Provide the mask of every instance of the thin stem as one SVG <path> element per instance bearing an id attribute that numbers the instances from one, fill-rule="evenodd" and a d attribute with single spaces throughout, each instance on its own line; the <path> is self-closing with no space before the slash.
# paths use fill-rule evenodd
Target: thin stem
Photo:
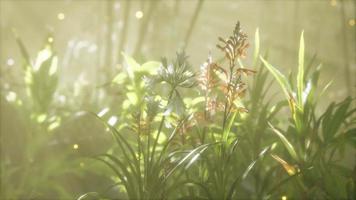
<path id="1" fill-rule="evenodd" d="M 336 153 L 337 148 L 333 148 L 330 154 L 329 158 L 327 162 L 329 165 L 332 161 L 332 157 L 333 158 L 335 153 Z"/>
<path id="2" fill-rule="evenodd" d="M 273 193 L 277 191 L 278 191 L 278 189 L 289 181 L 296 177 L 296 176 L 300 174 L 298 173 L 295 174 L 284 179 L 278 183 L 271 189 L 267 192 L 267 194 L 272 196 Z"/>
<path id="3" fill-rule="evenodd" d="M 147 138 L 147 145 L 146 149 L 145 166 L 145 178 L 144 176 L 145 180 L 145 183 L 147 186 L 148 182 L 148 177 L 147 179 L 149 171 L 148 169 L 149 167 L 149 162 L 150 150 L 150 146 L 151 140 L 150 136 L 151 128 L 151 123 L 150 121 L 148 125 Z"/>
<path id="4" fill-rule="evenodd" d="M 230 67 L 230 71 L 229 78 L 227 86 L 227 91 L 226 95 L 227 97 L 225 102 L 224 111 L 223 125 L 223 129 L 222 133 L 223 132 L 225 131 L 226 121 L 229 113 L 228 112 L 228 108 L 227 110 L 228 104 L 228 96 L 227 96 L 230 92 L 230 86 L 232 83 L 233 73 L 234 65 L 231 65 Z"/>
<path id="5" fill-rule="evenodd" d="M 125 44 L 127 39 L 127 35 L 129 28 L 130 23 L 128 23 L 130 19 L 130 17 L 129 12 L 130 14 L 131 1 L 127 1 L 125 2 L 124 13 L 122 31 L 119 45 L 118 52 L 118 59 L 120 63 L 121 57 L 121 52 L 124 51 Z"/>
<path id="6" fill-rule="evenodd" d="M 154 155 L 158 141 L 159 138 L 162 131 L 163 125 L 166 117 L 167 116 L 163 115 L 161 120 L 157 134 L 157 135 L 154 141 L 152 150 L 151 155 L 151 161 L 152 163 L 154 159 Z M 175 88 L 171 88 L 173 89 L 171 90 L 168 98 L 167 104 L 168 106 L 173 95 L 173 93 L 175 90 Z"/>
<path id="7" fill-rule="evenodd" d="M 113 23 L 113 5 L 114 1 L 113 0 L 109 0 L 107 3 L 107 14 L 106 18 L 107 22 L 107 26 L 106 43 L 106 55 L 105 66 L 107 69 L 106 74 L 107 72 L 107 77 L 111 77 L 111 73 L 112 61 L 112 41 Z"/>
<path id="8" fill-rule="evenodd" d="M 347 35 L 346 32 L 347 32 L 346 23 L 345 9 L 344 2 L 342 1 L 340 2 L 341 6 L 341 14 L 342 32 L 343 37 L 342 38 L 343 45 L 344 65 L 345 82 L 348 94 L 349 95 L 353 94 L 352 93 L 352 86 L 350 76 L 350 67 L 348 51 Z"/>
<path id="9" fill-rule="evenodd" d="M 186 49 L 188 43 L 190 38 L 191 38 L 192 33 L 196 23 L 198 17 L 203 4 L 204 0 L 199 0 L 198 4 L 195 10 L 194 14 L 190 23 L 190 25 L 185 37 L 184 42 L 183 50 L 184 49 Z"/>
<path id="10" fill-rule="evenodd" d="M 143 187 L 142 184 L 141 167 L 141 154 L 143 154 L 142 148 L 141 137 L 142 132 L 141 131 L 141 111 L 138 116 L 138 131 L 137 135 L 138 151 L 138 172 L 137 172 L 139 177 L 138 178 L 139 190 L 139 194 L 141 197 L 141 199 L 144 195 Z"/>
<path id="11" fill-rule="evenodd" d="M 152 18 L 154 12 L 153 12 L 156 6 L 159 1 L 159 0 L 155 1 L 150 2 L 149 7 L 147 14 L 147 15 L 144 19 L 142 23 L 140 28 L 140 32 L 138 40 L 136 44 L 135 50 L 134 51 L 134 55 L 137 56 L 140 52 L 142 46 L 144 42 L 145 38 L 147 35 L 148 26 L 151 18 Z"/>

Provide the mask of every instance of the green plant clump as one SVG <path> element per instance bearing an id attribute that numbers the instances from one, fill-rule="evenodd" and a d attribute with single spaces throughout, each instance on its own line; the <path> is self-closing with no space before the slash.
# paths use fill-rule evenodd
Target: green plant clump
<path id="1" fill-rule="evenodd" d="M 0 199 L 42 199 L 59 198 L 84 200 L 91 199 L 301 199 L 356 199 L 356 167 L 349 157 L 356 151 L 356 110 L 353 96 L 338 102 L 332 102 L 324 109 L 320 105 L 330 84 L 320 87 L 319 79 L 322 68 L 321 64 L 314 67 L 314 58 L 306 61 L 304 35 L 302 31 L 299 44 L 297 73 L 286 75 L 268 61 L 268 53 L 260 53 L 259 29 L 256 30 L 251 68 L 246 68 L 244 62 L 250 44 L 238 21 L 231 35 L 226 38 L 219 37 L 217 47 L 222 53 L 222 58 L 215 61 L 211 53 L 199 69 L 192 66 L 185 52 L 180 52 L 172 59 L 163 58 L 159 61 L 149 61 L 142 64 L 123 52 L 124 64 L 111 81 L 98 89 L 114 88 L 120 92 L 112 101 L 92 101 L 93 107 L 102 109 L 74 113 L 78 104 L 61 107 L 55 97 L 72 98 L 58 89 L 60 63 L 53 47 L 53 36 L 49 36 L 36 59 L 32 60 L 19 36 L 15 34 L 24 62 L 23 72 L 26 92 L 11 98 L 14 94 L 5 90 L 0 98 L 8 100 L 0 106 L 5 108 L 4 114 L 16 121 L 2 138 L 2 147 Z M 284 98 L 274 95 L 272 85 L 279 84 L 277 94 L 281 93 Z M 14 145 L 20 147 L 20 154 L 12 150 Z M 93 129 L 82 127 L 77 124 L 86 124 Z M 71 187 L 64 180 L 69 180 L 75 186 Z M 17 134 L 16 128 L 27 131 Z M 103 102 L 108 103 L 109 107 L 101 106 Z M 14 143 L 10 137 L 18 138 Z"/>
<path id="2" fill-rule="evenodd" d="M 225 39 L 219 37 L 220 44 L 216 46 L 224 53 L 224 58 L 215 63 L 211 54 L 198 72 L 193 72 L 184 52 L 178 53 L 176 58 L 170 62 L 165 58 L 158 62 L 151 61 L 140 65 L 132 58 L 124 54 L 126 62 L 125 71 L 121 72 L 111 82 L 126 93 L 121 110 L 118 124 L 112 126 L 101 117 L 95 114 L 111 131 L 117 145 L 111 151 L 95 158 L 106 164 L 114 172 L 113 177 L 117 182 L 104 192 L 91 192 L 83 195 L 78 199 L 97 198 L 111 198 L 107 192 L 116 188 L 120 194 L 117 198 L 132 199 L 274 199 L 278 198 L 317 199 L 353 198 L 355 194 L 355 169 L 345 166 L 343 159 L 348 150 L 355 148 L 355 108 L 352 108 L 352 98 L 348 97 L 339 103 L 331 103 L 325 111 L 317 112 L 317 106 L 325 87 L 319 92 L 318 81 L 322 65 L 313 69 L 312 62 L 305 68 L 303 32 L 301 36 L 298 60 L 298 71 L 295 84 L 267 61 L 267 55 L 260 56 L 259 32 L 256 30 L 253 69 L 246 69 L 242 62 L 249 44 L 238 22 L 232 35 Z M 268 96 L 273 81 L 269 80 L 269 73 L 275 78 L 286 98 L 275 103 Z M 246 76 L 252 75 L 254 79 L 248 87 L 244 80 Z M 289 116 L 281 114 L 289 107 Z M 276 128 L 281 124 L 286 124 L 281 128 Z"/>

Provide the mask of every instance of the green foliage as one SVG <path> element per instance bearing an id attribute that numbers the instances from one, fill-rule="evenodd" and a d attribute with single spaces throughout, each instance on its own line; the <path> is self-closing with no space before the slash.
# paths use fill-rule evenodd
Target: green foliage
<path id="1" fill-rule="evenodd" d="M 252 69 L 245 69 L 243 59 L 249 46 L 247 37 L 238 22 L 231 35 L 225 39 L 220 37 L 217 47 L 224 54 L 222 59 L 214 62 L 212 54 L 201 66 L 200 71 L 191 65 L 184 51 L 176 54 L 174 59 L 163 58 L 159 61 L 148 61 L 141 64 L 123 52 L 123 65 L 119 65 L 120 70 L 109 83 L 96 88 L 95 92 L 103 92 L 104 100 L 90 102 L 89 112 L 78 112 L 80 104 L 71 102 L 61 107 L 55 97 L 62 94 L 58 87 L 60 63 L 54 49 L 53 36 L 47 38 L 43 48 L 33 61 L 20 37 L 15 35 L 23 60 L 24 83 L 27 91 L 26 95 L 15 94 L 15 100 L 1 102 L 5 110 L 1 114 L 10 117 L 11 121 L 8 132 L 2 140 L 6 153 L 2 155 L 1 170 L 2 174 L 1 181 L 8 183 L 1 186 L 1 198 L 8 199 L 30 198 L 43 199 L 55 196 L 68 199 L 275 199 L 285 197 L 295 199 L 353 199 L 355 195 L 355 167 L 350 158 L 356 147 L 356 123 L 354 99 L 348 96 L 339 102 L 333 101 L 323 109 L 325 99 L 323 95 L 330 84 L 320 88 L 319 80 L 322 69 L 321 65 L 314 67 L 314 59 L 308 61 L 307 50 L 304 46 L 304 33 L 302 32 L 299 43 L 297 73 L 295 79 L 282 73 L 278 68 L 268 62 L 268 53 L 261 53 L 260 34 L 258 28 L 255 33 Z M 273 95 L 273 83 L 280 85 L 277 93 Z M 110 97 L 110 90 L 119 91 Z M 71 187 L 62 179 L 71 181 Z M 280 101 L 278 93 L 285 97 Z M 18 146 L 18 153 L 12 146 Z M 4 95 L 1 99 L 11 99 Z"/>
<path id="2" fill-rule="evenodd" d="M 138 109 L 138 113 L 132 118 L 121 115 L 121 124 L 117 125 L 118 129 L 108 126 L 112 131 L 119 147 L 115 154 L 104 154 L 98 159 L 106 163 L 115 173 L 119 184 L 123 186 L 128 199 L 168 199 L 242 199 L 249 198 L 266 199 L 284 196 L 299 198 L 349 198 L 352 194 L 354 179 L 350 179 L 352 169 L 342 166 L 338 158 L 344 158 L 346 143 L 353 145 L 355 128 L 354 109 L 351 108 L 352 98 L 347 98 L 340 103 L 331 103 L 324 113 L 318 115 L 316 107 L 319 103 L 318 84 L 320 65 L 310 74 L 311 68 L 304 69 L 304 39 L 302 34 L 300 41 L 297 82 L 296 87 L 276 68 L 260 55 L 260 44 L 258 29 L 255 35 L 254 70 L 244 68 L 241 59 L 247 46 L 246 37 L 237 23 L 232 36 L 226 40 L 219 38 L 223 45 L 217 47 L 224 52 L 229 64 L 225 67 L 219 62 L 213 62 L 211 55 L 202 66 L 200 72 L 192 73 L 185 53 L 177 54 L 177 58 L 170 64 L 164 57 L 161 67 L 142 76 L 140 66 L 131 58 L 125 56 L 128 66 L 134 66 L 126 70 L 127 74 L 120 73 L 113 81 L 126 86 L 128 92 L 134 93 L 126 98 L 137 103 L 122 109 L 121 113 Z M 268 99 L 272 83 L 269 79 L 269 71 L 276 80 L 287 99 L 273 103 L 273 99 Z M 290 118 L 285 131 L 271 124 L 286 123 L 285 116 L 278 114 L 289 104 Z M 242 80 L 242 75 L 254 74 L 258 71 L 248 90 Z M 133 82 L 124 84 L 125 77 L 141 77 Z M 131 84 L 143 86 L 138 90 L 130 90 Z M 342 186 L 332 188 L 332 181 L 336 181 Z M 246 90 L 250 94 L 248 98 L 243 99 Z M 188 94 L 194 98 L 184 98 L 182 94 Z M 144 127 L 149 127 L 144 135 Z M 199 92 L 188 92 L 193 89 Z M 183 92 L 183 87 L 189 90 Z"/>
<path id="3" fill-rule="evenodd" d="M 56 91 L 58 80 L 58 58 L 55 53 L 53 49 L 53 37 L 51 36 L 47 37 L 45 43 L 44 48 L 38 52 L 36 59 L 33 62 L 30 58 L 28 52 L 19 36 L 15 34 L 17 42 L 21 51 L 24 60 L 25 80 L 26 85 L 29 96 L 31 97 L 36 110 L 40 114 L 44 114 L 48 110 L 53 98 L 54 92 Z"/>
<path id="4" fill-rule="evenodd" d="M 132 93 L 132 95 L 127 95 L 128 107 L 123 107 L 124 110 L 131 110 L 132 113 L 124 112 L 127 116 L 121 114 L 121 119 L 125 119 L 115 127 L 109 124 L 99 116 L 94 114 L 98 118 L 109 128 L 117 144 L 117 149 L 115 148 L 113 153 L 100 155 L 96 158 L 104 163 L 112 169 L 119 181 L 116 185 L 122 185 L 124 191 L 129 199 L 165 199 L 171 196 L 176 184 L 170 180 L 174 177 L 178 184 L 183 171 L 188 169 L 195 161 L 211 144 L 204 144 L 189 150 L 177 150 L 171 149 L 172 144 L 177 134 L 188 119 L 190 115 L 176 120 L 176 124 L 172 124 L 174 128 L 164 127 L 167 118 L 174 115 L 179 116 L 180 107 L 185 108 L 179 92 L 179 88 L 188 88 L 193 86 L 193 82 L 194 74 L 189 71 L 190 66 L 184 53 L 180 53 L 172 64 L 168 64 L 166 59 L 162 59 L 162 65 L 158 68 L 157 62 L 147 62 L 146 64 L 140 65 L 132 58 L 124 54 L 127 63 L 126 70 L 126 75 L 121 73 L 114 78 L 114 82 L 117 82 L 120 76 L 121 81 L 129 80 L 126 86 L 127 94 Z M 165 82 L 169 91 L 169 95 L 167 99 L 163 96 L 153 95 L 154 91 L 148 92 L 148 87 L 153 88 L 157 84 Z M 163 109 L 159 107 L 161 101 L 165 101 Z M 89 193 L 79 198 L 81 199 L 89 198 Z M 177 175 L 175 175 L 180 169 L 184 170 Z M 153 80 L 144 82 L 143 78 Z M 163 138 L 169 139 L 162 139 L 162 132 L 166 132 Z M 137 143 L 132 143 L 132 139 Z M 105 193 L 100 195 L 105 197 Z M 136 110 L 133 114 L 132 110 Z"/>
<path id="5" fill-rule="evenodd" d="M 58 91 L 57 84 L 59 76 L 58 69 L 58 59 L 55 53 L 53 44 L 54 40 L 52 36 L 47 37 L 45 43 L 44 48 L 37 53 L 36 59 L 32 60 L 22 41 L 18 35 L 15 35 L 22 57 L 23 63 L 24 83 L 26 91 L 23 95 L 20 91 L 14 92 L 16 99 L 11 101 L 5 97 L 6 91 L 1 92 L 1 110 L 0 124 L 1 130 L 1 184 L 0 199 L 47 199 L 56 196 L 68 199 L 77 197 L 78 186 L 68 186 L 64 179 L 70 179 L 74 182 L 80 182 L 84 180 L 83 175 L 84 160 L 78 158 L 77 150 L 72 148 L 75 143 L 78 149 L 78 140 L 74 141 L 73 137 L 66 129 L 70 121 L 75 121 L 72 117 L 73 110 L 68 114 L 70 109 L 68 107 L 63 109 L 59 105 L 55 105 L 55 95 Z M 72 129 L 75 134 L 80 135 L 80 131 L 76 127 Z M 96 144 L 103 144 L 100 138 L 97 138 Z M 85 174 L 89 180 L 92 176 L 89 174 Z M 86 140 L 82 137 L 80 141 Z"/>
<path id="6" fill-rule="evenodd" d="M 283 167 L 291 177 L 294 182 L 290 184 L 297 186 L 292 190 L 290 190 L 291 194 L 301 198 L 352 198 L 345 190 L 345 185 L 337 189 L 331 188 L 333 184 L 332 179 L 342 185 L 353 173 L 352 169 L 343 167 L 339 159 L 335 159 L 335 152 L 339 152 L 338 157 L 344 157 L 345 153 L 345 144 L 344 139 L 350 137 L 350 133 L 354 131 L 355 124 L 353 116 L 356 110 L 351 108 L 352 98 L 348 97 L 340 103 L 331 103 L 325 111 L 321 115 L 316 113 L 319 97 L 317 94 L 318 81 L 320 70 L 319 66 L 309 76 L 304 69 L 304 39 L 302 33 L 300 41 L 298 64 L 298 71 L 296 88 L 292 89 L 291 85 L 283 75 L 274 67 L 261 57 L 262 61 L 266 67 L 272 74 L 282 88 L 288 101 L 291 114 L 291 120 L 286 131 L 279 130 L 270 125 L 274 133 L 276 133 L 287 150 L 291 159 L 287 162 L 277 156 L 273 156 Z M 298 170 L 298 175 L 294 176 L 297 172 Z M 291 95 L 296 93 L 296 96 Z"/>

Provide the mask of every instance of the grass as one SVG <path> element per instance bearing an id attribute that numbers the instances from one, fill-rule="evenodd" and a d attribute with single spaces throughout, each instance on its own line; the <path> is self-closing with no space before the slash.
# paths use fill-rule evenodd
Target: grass
<path id="1" fill-rule="evenodd" d="M 64 199 L 259 199 L 276 199 L 284 197 L 294 199 L 351 199 L 355 197 L 355 168 L 345 156 L 355 151 L 356 120 L 352 97 L 346 97 L 340 102 L 332 102 L 325 108 L 319 107 L 329 85 L 319 87 L 319 79 L 322 67 L 304 59 L 306 49 L 303 31 L 300 38 L 298 57 L 298 71 L 296 76 L 282 74 L 278 68 L 268 61 L 268 53 L 260 53 L 259 29 L 255 34 L 254 50 L 251 69 L 245 68 L 244 59 L 249 45 L 247 36 L 237 22 L 231 35 L 224 38 L 219 37 L 217 48 L 221 50 L 223 59 L 214 60 L 211 54 L 198 70 L 192 67 L 185 52 L 180 52 L 172 59 L 163 58 L 159 61 L 148 61 L 141 64 L 127 54 L 121 54 L 125 64 L 117 75 L 102 87 L 116 88 L 121 93 L 111 100 L 113 107 L 104 108 L 98 113 L 95 109 L 85 112 L 84 128 L 97 121 L 99 129 L 85 131 L 94 139 L 94 146 L 105 146 L 104 138 L 110 133 L 112 145 L 90 153 L 83 150 L 83 155 L 78 154 L 87 140 L 82 140 L 79 145 L 69 136 L 61 135 L 74 113 L 71 104 L 64 112 L 57 107 L 55 97 L 58 92 L 58 59 L 53 48 L 53 37 L 49 36 L 46 40 L 44 49 L 40 50 L 36 59 L 32 60 L 19 36 L 15 35 L 24 61 L 25 84 L 27 93 L 5 104 L 11 114 L 22 116 L 26 132 L 20 134 L 18 138 L 25 137 L 22 152 L 27 152 L 18 158 L 11 155 L 11 147 L 2 152 L 6 162 L 1 163 L 2 178 L 1 198 L 10 199 L 28 198 L 44 199 L 54 195 Z M 279 87 L 278 93 L 284 98 L 272 94 L 272 87 L 276 83 Z M 74 181 L 77 185 L 70 189 L 62 179 Z M 89 176 L 89 187 L 77 187 L 87 181 Z M 57 134 L 66 138 L 52 137 Z M 59 151 L 61 156 L 56 156 Z"/>
<path id="2" fill-rule="evenodd" d="M 139 90 L 134 90 L 130 102 L 135 102 L 134 109 L 122 108 L 132 110 L 139 110 L 139 114 L 134 117 L 136 124 L 131 130 L 138 136 L 136 147 L 130 150 L 134 161 L 124 155 L 118 158 L 114 165 L 108 164 L 106 160 L 102 160 L 117 172 L 122 171 L 122 175 L 117 175 L 119 180 L 133 181 L 133 184 L 124 183 L 128 199 L 169 199 L 173 198 L 184 199 L 214 199 L 275 198 L 287 195 L 296 198 L 349 198 L 351 194 L 341 187 L 336 189 L 330 187 L 330 180 L 338 179 L 343 183 L 347 182 L 347 177 L 352 175 L 352 169 L 341 166 L 337 158 L 343 157 L 345 143 L 339 141 L 353 136 L 355 121 L 353 117 L 355 110 L 350 107 L 352 99 L 350 97 L 339 103 L 332 103 L 324 113 L 317 115 L 316 108 L 320 96 L 317 92 L 320 67 L 304 70 L 304 37 L 301 33 L 296 84 L 292 84 L 280 71 L 259 55 L 259 32 L 256 30 L 254 60 L 257 69 L 245 69 L 241 61 L 248 46 L 245 35 L 237 24 L 232 36 L 227 40 L 219 38 L 222 44 L 217 46 L 225 55 L 226 62 L 214 62 L 211 55 L 201 67 L 201 71 L 194 73 L 187 71 L 189 65 L 184 54 L 177 54 L 177 59 L 170 64 L 164 58 L 160 69 L 144 75 L 138 73 L 147 82 L 142 83 L 142 78 L 136 79 L 130 83 L 142 86 Z M 163 100 L 160 122 L 154 126 L 153 120 L 147 120 L 148 107 L 144 101 L 145 98 Z M 265 101 L 272 82 L 268 82 L 268 70 L 281 87 L 286 99 L 273 104 L 271 100 Z M 277 113 L 289 107 L 290 115 L 286 130 L 279 129 L 273 125 L 284 122 Z M 131 148 L 124 131 L 113 131 L 118 135 L 123 135 L 121 140 L 117 141 L 118 145 L 126 144 Z M 255 75 L 250 89 L 242 81 L 243 75 Z M 151 127 L 144 137 L 139 137 L 142 126 Z M 189 97 L 183 97 L 177 86 L 181 86 L 191 91 L 184 91 Z M 329 170 L 340 170 L 332 179 Z M 133 69 L 139 69 L 138 64 L 127 64 Z M 242 99 L 248 90 L 250 94 L 249 99 Z M 159 145 L 158 140 L 163 135 L 166 139 Z M 131 88 L 130 84 L 125 84 L 121 81 L 119 85 Z M 168 156 L 166 162 L 160 162 L 164 155 Z M 132 169 L 131 163 L 136 163 L 136 169 Z M 127 119 L 123 118 L 122 123 L 127 125 Z M 166 170 L 167 166 L 177 171 Z M 121 153 L 128 151 L 121 147 Z M 157 150 L 157 145 L 162 146 L 161 150 Z M 134 77 L 134 72 L 127 77 Z M 165 184 L 156 187 L 160 182 Z M 150 172 L 153 168 L 157 173 Z M 141 70 L 146 70 L 143 64 Z M 339 155 L 334 157 L 337 151 Z"/>

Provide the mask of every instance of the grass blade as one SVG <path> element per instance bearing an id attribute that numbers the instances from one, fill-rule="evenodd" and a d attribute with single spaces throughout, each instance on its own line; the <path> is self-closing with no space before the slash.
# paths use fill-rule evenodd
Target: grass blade
<path id="1" fill-rule="evenodd" d="M 259 32 L 259 28 L 257 28 L 255 34 L 255 39 L 253 59 L 253 66 L 254 68 L 257 62 L 260 49 L 260 41 Z"/>
<path id="2" fill-rule="evenodd" d="M 228 200 L 233 199 L 233 197 L 235 190 L 236 187 L 239 182 L 239 180 L 244 179 L 246 178 L 257 162 L 258 161 L 263 158 L 263 157 L 271 148 L 271 146 L 267 146 L 269 147 L 266 147 L 261 151 L 256 159 L 251 163 L 250 164 L 246 169 L 242 176 L 240 175 L 236 177 L 234 181 L 229 190 L 227 197 Z"/>
<path id="3" fill-rule="evenodd" d="M 280 131 L 275 128 L 274 128 L 272 124 L 268 122 L 269 126 L 270 126 L 274 133 L 276 133 L 278 137 L 279 137 L 289 153 L 292 157 L 294 159 L 297 161 L 299 161 L 299 159 L 295 150 L 293 146 L 288 140 Z"/>
<path id="4" fill-rule="evenodd" d="M 264 60 L 262 56 L 260 56 L 260 58 L 263 63 L 266 67 L 272 74 L 278 82 L 280 86 L 281 86 L 284 93 L 287 99 L 288 99 L 292 98 L 290 94 L 292 93 L 292 91 L 289 83 L 286 77 L 278 70 L 270 64 L 265 60 Z"/>
<path id="5" fill-rule="evenodd" d="M 298 103 L 301 109 L 303 109 L 303 103 L 302 99 L 304 87 L 304 35 L 303 31 L 301 34 L 300 41 L 299 51 L 298 60 L 298 67 L 297 84 L 297 89 Z"/>

